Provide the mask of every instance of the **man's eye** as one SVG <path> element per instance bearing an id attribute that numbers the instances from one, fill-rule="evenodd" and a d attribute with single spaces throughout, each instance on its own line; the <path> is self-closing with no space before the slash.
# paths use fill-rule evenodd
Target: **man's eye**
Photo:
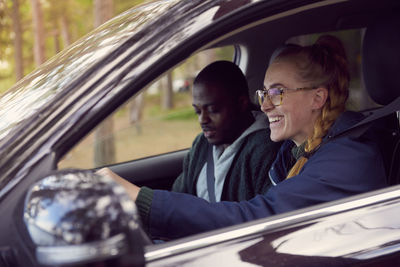
<path id="1" fill-rule="evenodd" d="M 220 112 L 219 111 L 219 109 L 215 108 L 216 107 L 212 107 L 208 109 L 208 112 L 212 114 Z"/>

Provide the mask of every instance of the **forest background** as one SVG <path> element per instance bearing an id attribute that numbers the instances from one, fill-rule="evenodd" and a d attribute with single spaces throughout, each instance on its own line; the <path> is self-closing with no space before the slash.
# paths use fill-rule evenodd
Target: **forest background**
<path id="1" fill-rule="evenodd" d="M 145 2 L 145 0 L 0 0 L 0 92 L 4 92 L 25 75 L 29 73 L 39 65 L 107 20 L 117 15 L 130 8 Z"/>

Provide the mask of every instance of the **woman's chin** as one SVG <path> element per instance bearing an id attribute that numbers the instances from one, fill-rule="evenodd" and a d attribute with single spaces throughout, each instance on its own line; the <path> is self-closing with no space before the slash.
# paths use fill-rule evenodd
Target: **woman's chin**
<path id="1" fill-rule="evenodd" d="M 271 133 L 270 139 L 274 142 L 279 142 L 284 140 L 282 136 L 283 135 L 275 134 Z"/>

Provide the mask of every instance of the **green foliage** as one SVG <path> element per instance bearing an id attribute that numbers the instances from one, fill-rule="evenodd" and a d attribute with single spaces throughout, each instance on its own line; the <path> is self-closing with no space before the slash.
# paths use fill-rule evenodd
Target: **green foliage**
<path id="1" fill-rule="evenodd" d="M 173 120 L 193 120 L 198 118 L 194 111 L 191 105 L 191 101 L 192 101 L 190 93 L 174 93 L 173 97 L 174 99 L 174 108 L 170 110 L 166 110 L 162 108 L 160 104 L 161 102 L 161 94 L 146 94 L 144 102 L 146 107 L 144 111 L 144 116 L 146 117 L 159 118 L 166 121 Z"/>
<path id="2" fill-rule="evenodd" d="M 162 117 L 162 119 L 167 121 L 174 120 L 195 120 L 197 117 L 193 109 L 194 108 L 188 107 L 186 108 L 177 109 L 171 112 L 169 112 Z"/>
<path id="3" fill-rule="evenodd" d="M 233 59 L 234 51 L 234 47 L 232 46 L 225 46 L 227 47 L 223 47 L 216 50 L 216 55 L 217 55 L 219 59 L 224 60 L 232 61 Z"/>
<path id="4" fill-rule="evenodd" d="M 119 14 L 135 6 L 137 6 L 141 4 L 147 2 L 143 0 L 114 0 L 114 8 L 115 14 Z"/>

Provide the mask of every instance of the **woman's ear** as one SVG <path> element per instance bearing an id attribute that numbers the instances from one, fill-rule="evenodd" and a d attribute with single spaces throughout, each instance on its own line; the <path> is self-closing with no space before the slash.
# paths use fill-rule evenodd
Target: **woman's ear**
<path id="1" fill-rule="evenodd" d="M 319 88 L 315 89 L 314 94 L 312 108 L 315 109 L 321 109 L 324 105 L 325 104 L 328 97 L 328 91 L 326 88 L 322 87 L 317 87 Z"/>

